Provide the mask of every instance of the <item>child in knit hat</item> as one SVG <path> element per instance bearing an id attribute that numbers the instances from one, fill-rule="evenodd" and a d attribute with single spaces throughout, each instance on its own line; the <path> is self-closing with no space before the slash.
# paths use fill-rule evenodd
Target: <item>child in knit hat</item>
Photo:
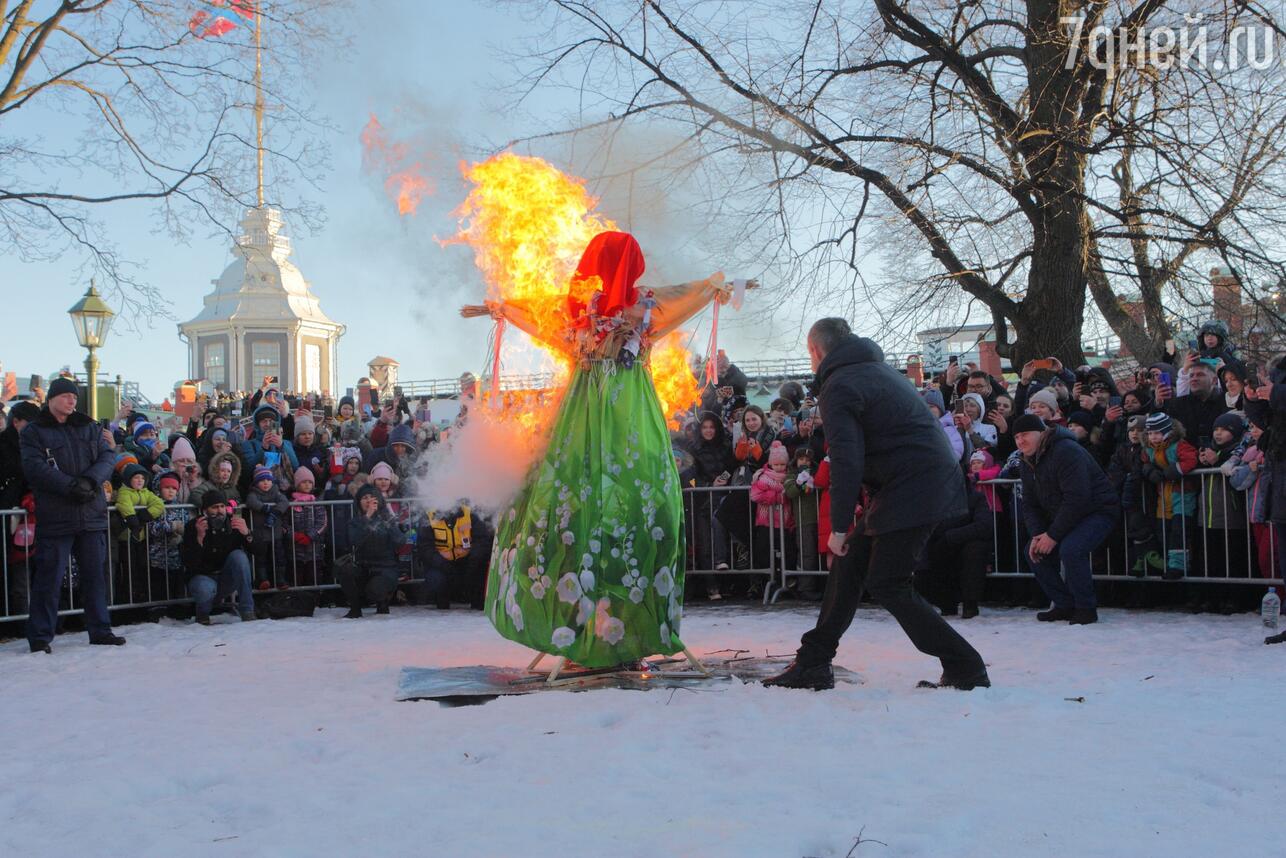
<path id="1" fill-rule="evenodd" d="M 1196 525 L 1193 516 L 1196 510 L 1197 492 L 1185 477 L 1198 465 L 1196 448 L 1184 438 L 1184 427 L 1164 412 L 1153 412 L 1146 419 L 1146 441 L 1141 452 L 1140 477 L 1155 490 L 1154 511 L 1160 523 L 1161 548 L 1166 564 L 1163 577 L 1175 580 L 1184 576 L 1187 569 L 1187 534 L 1195 533 Z"/>
<path id="2" fill-rule="evenodd" d="M 281 534 L 289 501 L 277 486 L 272 469 L 262 465 L 255 468 L 252 477 L 252 484 L 246 496 L 246 507 L 251 511 L 252 547 L 255 563 L 255 576 L 257 589 L 267 589 L 275 583 L 282 587 L 286 586 L 285 570 L 278 568 L 284 556 Z"/>
<path id="3" fill-rule="evenodd" d="M 754 551 L 751 564 L 754 568 L 772 568 L 774 564 L 769 548 L 777 541 L 770 537 L 769 530 L 776 529 L 779 535 L 784 528 L 794 542 L 795 521 L 791 506 L 785 503 L 785 483 L 788 471 L 789 456 L 786 447 L 779 441 L 774 440 L 769 446 L 765 465 L 754 474 L 750 488 L 750 500 L 756 504 L 756 513 L 754 533 Z M 792 546 L 785 554 L 785 558 L 793 569 L 794 550 Z"/>
<path id="4" fill-rule="evenodd" d="M 147 524 L 148 544 L 148 558 L 153 589 L 152 599 L 169 599 L 185 594 L 187 577 L 183 569 L 180 547 L 183 530 L 194 514 L 179 498 L 183 481 L 177 473 L 168 470 L 157 478 L 158 492 L 165 505 L 161 516 Z"/>
<path id="5" fill-rule="evenodd" d="M 1260 577 L 1277 578 L 1274 560 L 1282 549 L 1275 539 L 1269 512 L 1272 493 L 1272 470 L 1265 458 L 1264 441 L 1271 419 L 1271 412 L 1266 408 L 1248 408 L 1249 426 L 1246 435 L 1249 440 L 1242 451 L 1233 455 L 1222 467 L 1233 489 L 1244 493 Z M 1286 598 L 1282 588 L 1277 587 L 1279 598 Z"/>
<path id="6" fill-rule="evenodd" d="M 796 450 L 785 483 L 785 494 L 791 504 L 800 544 L 800 563 L 804 570 L 819 571 L 821 567 L 817 555 L 817 525 L 819 514 L 819 497 L 815 482 L 815 473 L 812 450 L 807 446 L 800 445 Z M 819 582 L 817 578 L 804 578 L 798 586 L 803 591 L 810 592 L 816 589 Z"/>
<path id="7" fill-rule="evenodd" d="M 1220 473 L 1200 473 L 1200 497 L 1199 514 L 1205 531 L 1203 547 L 1207 574 L 1242 574 L 1249 564 L 1245 496 L 1230 485 L 1228 478 L 1232 471 L 1232 460 L 1243 454 L 1250 439 L 1245 435 L 1245 419 L 1239 412 L 1228 412 L 1217 417 L 1212 430 L 1211 447 L 1199 452 L 1198 459 L 1202 469 L 1220 468 Z M 1233 613 L 1237 609 L 1229 592 L 1222 598 L 1206 605 L 1222 613 Z M 1206 588 L 1201 591 L 1202 597 L 1219 595 L 1220 588 Z"/>
<path id="8" fill-rule="evenodd" d="M 121 559 L 122 566 L 121 575 L 132 597 L 147 597 L 147 573 L 148 565 L 145 534 L 147 524 L 164 515 L 164 506 L 161 498 L 147 488 L 149 472 L 137 464 L 129 464 L 124 470 L 122 484 L 115 496 L 115 507 L 126 528 L 118 537 L 123 541 L 128 540 L 128 551 Z"/>
<path id="9" fill-rule="evenodd" d="M 292 501 L 286 526 L 286 533 L 292 545 L 289 549 L 294 575 L 291 583 L 296 586 L 313 586 L 323 578 L 320 572 L 326 561 L 324 537 L 327 530 L 328 518 L 325 507 L 315 504 L 315 480 L 312 470 L 302 465 L 295 473 L 293 489 L 290 496 Z"/>

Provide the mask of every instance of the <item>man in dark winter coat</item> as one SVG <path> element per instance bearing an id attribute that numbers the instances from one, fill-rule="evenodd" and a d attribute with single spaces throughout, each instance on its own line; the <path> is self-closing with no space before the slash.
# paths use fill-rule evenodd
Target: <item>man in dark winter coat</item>
<path id="1" fill-rule="evenodd" d="M 79 568 L 79 600 L 84 608 L 86 626 L 91 644 L 122 645 L 126 639 L 112 633 L 107 604 L 107 553 L 108 509 L 102 485 L 112 474 L 115 452 L 97 423 L 75 409 L 78 396 L 75 381 L 59 377 L 50 384 L 46 404 L 20 434 L 21 467 L 35 497 L 37 553 L 31 589 L 27 634 L 31 652 L 50 652 L 56 626 L 59 596 L 70 558 L 74 554 Z"/>
<path id="2" fill-rule="evenodd" d="M 1038 582 L 1054 607 L 1037 615 L 1039 621 L 1069 620 L 1071 624 L 1089 624 L 1097 621 L 1090 554 L 1101 546 L 1114 529 L 1119 511 L 1118 497 L 1104 471 L 1070 431 L 1059 427 L 1049 427 L 1036 415 L 1023 415 L 1014 422 L 1014 439 L 1021 453 L 1022 509 L 1028 532 L 1033 535 L 1027 550 Z"/>
<path id="3" fill-rule="evenodd" d="M 935 523 L 967 513 L 965 493 L 958 464 L 941 429 L 906 378 L 885 363 L 883 352 L 873 341 L 853 335 L 844 319 L 828 318 L 814 323 L 807 338 L 829 450 L 831 481 L 831 531 L 827 546 L 834 560 L 817 626 L 804 635 L 793 665 L 765 685 L 818 689 L 833 687 L 832 661 L 841 637 L 851 623 L 864 585 L 881 605 L 893 615 L 919 650 L 942 660 L 943 670 L 941 681 L 922 685 L 969 689 L 990 684 L 982 657 L 912 588 L 912 572 Z M 865 484 L 870 497 L 860 524 L 861 533 L 850 541 L 860 492 Z"/>
<path id="4" fill-rule="evenodd" d="M 201 495 L 202 514 L 185 528 L 180 549 L 188 578 L 188 588 L 195 604 L 196 623 L 210 625 L 210 613 L 215 604 L 235 592 L 240 616 L 243 621 L 255 621 L 251 567 L 248 550 L 252 537 L 243 518 L 229 515 L 226 496 L 218 488 L 211 488 Z"/>
<path id="5" fill-rule="evenodd" d="M 1157 400 L 1159 407 L 1182 425 L 1188 440 L 1196 446 L 1202 446 L 1201 440 L 1212 438 L 1215 419 L 1229 410 L 1225 398 L 1217 388 L 1214 368 L 1199 360 L 1188 365 L 1188 393 L 1173 399 L 1168 398 L 1169 388 L 1158 387 Z"/>

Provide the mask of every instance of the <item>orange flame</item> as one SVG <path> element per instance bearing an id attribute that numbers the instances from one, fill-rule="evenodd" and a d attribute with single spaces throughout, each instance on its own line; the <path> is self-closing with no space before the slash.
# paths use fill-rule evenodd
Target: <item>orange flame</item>
<path id="1" fill-rule="evenodd" d="M 557 361 L 555 393 L 537 401 L 508 392 L 502 395 L 503 406 L 524 429 L 536 430 L 551 423 L 570 373 L 571 352 L 563 333 L 568 329 L 567 300 L 575 268 L 586 245 L 597 233 L 618 229 L 615 223 L 594 210 L 598 200 L 589 193 L 583 180 L 564 173 L 542 159 L 505 152 L 461 169 L 473 188 L 454 214 L 461 222 L 461 230 L 443 244 L 464 243 L 473 250 L 475 262 L 487 282 L 489 300 L 521 301 L 538 325 L 540 337 L 536 344 Z M 700 393 L 680 332 L 672 332 L 653 346 L 650 363 L 655 386 L 669 425 L 678 428 L 674 415 L 698 402 Z M 574 288 L 592 294 L 594 282 L 582 281 Z"/>
<path id="2" fill-rule="evenodd" d="M 461 220 L 462 228 L 451 241 L 468 244 L 474 251 L 475 263 L 488 283 L 488 297 L 493 300 L 514 300 L 524 302 L 540 326 L 542 347 L 564 361 L 570 356 L 557 353 L 556 346 L 567 326 L 566 305 L 570 281 L 583 250 L 595 234 L 616 229 L 616 224 L 593 211 L 597 201 L 586 189 L 583 180 L 566 175 L 542 159 L 505 152 L 462 170 L 473 189 L 454 215 Z"/>
<path id="3" fill-rule="evenodd" d="M 388 174 L 384 184 L 386 194 L 395 202 L 400 215 L 414 215 L 423 197 L 434 192 L 434 188 L 430 180 L 423 175 L 423 165 L 418 161 L 408 166 L 406 162 L 411 158 L 411 147 L 408 143 L 391 141 L 373 113 L 360 135 L 363 152 L 364 170 Z"/>
<path id="4" fill-rule="evenodd" d="M 700 401 L 701 389 L 691 367 L 689 352 L 683 343 L 686 335 L 681 331 L 673 331 L 654 344 L 651 352 L 650 365 L 654 386 L 669 428 L 675 430 L 681 428 L 676 415 L 693 407 Z"/>

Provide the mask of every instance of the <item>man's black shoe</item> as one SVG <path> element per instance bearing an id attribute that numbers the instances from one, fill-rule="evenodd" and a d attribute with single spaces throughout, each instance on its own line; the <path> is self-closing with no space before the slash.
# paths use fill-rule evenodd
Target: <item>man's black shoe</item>
<path id="1" fill-rule="evenodd" d="M 773 677 L 763 680 L 762 685 L 766 687 L 777 687 L 797 689 L 808 689 L 816 691 L 832 689 L 835 683 L 832 667 L 829 662 L 810 665 L 802 664 L 796 659 L 783 672 Z"/>
<path id="2" fill-rule="evenodd" d="M 1036 617 L 1038 621 L 1045 622 L 1050 622 L 1067 620 L 1071 620 L 1076 612 L 1072 609 L 1068 608 L 1060 608 L 1056 606 L 1048 610 L 1037 613 Z"/>
<path id="3" fill-rule="evenodd" d="M 42 652 L 48 654 L 52 654 L 52 649 L 49 642 L 38 641 L 40 642 L 30 642 L 29 644 L 31 653 Z"/>
<path id="4" fill-rule="evenodd" d="M 388 601 L 377 602 L 376 611 L 376 615 L 388 615 L 390 612 Z"/>
<path id="5" fill-rule="evenodd" d="M 1286 643 L 1286 632 L 1282 632 L 1276 635 L 1266 637 L 1264 641 L 1265 645 L 1271 645 L 1281 643 Z"/>
<path id="6" fill-rule="evenodd" d="M 195 623 L 205 626 L 211 625 L 210 614 L 202 614 L 198 613 L 195 617 Z"/>
<path id="7" fill-rule="evenodd" d="M 962 619 L 971 619 L 976 617 L 980 614 L 977 602 L 965 602 L 962 607 L 961 616 Z"/>
<path id="8" fill-rule="evenodd" d="M 1069 619 L 1069 625 L 1079 625 L 1092 624 L 1098 622 L 1098 617 L 1096 609 L 1076 609 L 1073 614 Z"/>
<path id="9" fill-rule="evenodd" d="M 977 688 L 987 688 L 991 686 L 988 673 L 984 669 L 968 677 L 952 677 L 944 672 L 938 682 L 922 681 L 917 684 L 916 688 L 939 689 L 947 688 L 956 690 L 967 691 Z"/>
<path id="10" fill-rule="evenodd" d="M 120 646 L 126 644 L 126 638 L 113 634 L 109 634 L 104 636 L 90 639 L 90 645 L 101 645 Z"/>

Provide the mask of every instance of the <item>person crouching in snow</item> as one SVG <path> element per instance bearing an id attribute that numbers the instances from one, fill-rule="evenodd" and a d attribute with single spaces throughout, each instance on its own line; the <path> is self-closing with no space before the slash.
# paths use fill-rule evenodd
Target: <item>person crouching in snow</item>
<path id="1" fill-rule="evenodd" d="M 217 603 L 234 594 L 239 614 L 243 622 L 256 619 L 250 564 L 246 551 L 253 541 L 248 525 L 238 516 L 230 514 L 227 500 L 219 490 L 213 488 L 202 496 L 203 508 L 189 526 L 185 526 L 181 549 L 188 581 L 188 590 L 194 601 L 196 623 L 210 625 L 210 615 Z"/>
<path id="2" fill-rule="evenodd" d="M 467 601 L 474 610 L 483 610 L 487 575 L 494 538 L 484 519 L 475 514 L 463 500 L 456 508 L 445 512 L 432 511 L 421 517 L 417 530 L 416 559 L 425 581 L 426 590 L 439 609 L 449 609 L 452 600 Z M 548 579 L 539 579 L 532 582 L 532 587 L 549 588 L 553 585 Z"/>
<path id="3" fill-rule="evenodd" d="M 357 490 L 348 535 L 353 548 L 353 560 L 337 566 L 338 582 L 350 606 L 345 618 L 361 618 L 364 599 L 374 603 L 378 614 L 389 614 L 389 602 L 397 588 L 400 568 L 398 553 L 405 542 L 405 534 L 396 518 L 389 509 L 380 491 L 373 485 L 365 485 Z"/>
<path id="4" fill-rule="evenodd" d="M 251 511 L 253 553 L 257 589 L 268 589 L 275 583 L 284 589 L 287 585 L 284 569 L 277 569 L 285 557 L 281 537 L 289 504 L 288 499 L 278 487 L 272 470 L 260 464 L 253 472 L 251 487 L 247 494 L 245 506 Z"/>
<path id="5" fill-rule="evenodd" d="M 796 548 L 794 515 L 790 505 L 785 504 L 785 481 L 787 476 L 789 457 L 785 446 L 779 441 L 773 441 L 768 450 L 767 463 L 753 475 L 750 490 L 750 500 L 757 504 L 754 533 L 754 554 L 752 565 L 758 568 L 773 568 L 774 564 L 770 546 L 774 543 L 769 530 L 781 528 L 785 531 L 787 544 L 784 548 L 784 556 L 790 567 L 794 567 L 793 558 Z"/>
<path id="6" fill-rule="evenodd" d="M 328 527 L 328 516 L 324 507 L 311 503 L 318 500 L 313 492 L 315 481 L 313 470 L 307 465 L 300 467 L 295 473 L 293 489 L 290 496 L 292 504 L 286 524 L 286 532 L 290 541 L 288 548 L 292 562 L 293 574 L 292 583 L 296 586 L 314 586 L 322 581 L 326 560 L 324 537 Z"/>

